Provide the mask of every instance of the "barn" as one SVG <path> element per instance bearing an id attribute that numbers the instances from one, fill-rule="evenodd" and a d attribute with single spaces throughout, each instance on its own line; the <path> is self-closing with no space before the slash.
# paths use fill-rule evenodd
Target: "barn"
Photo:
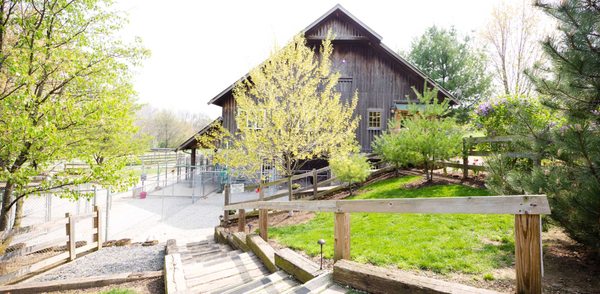
<path id="1" fill-rule="evenodd" d="M 318 45 L 326 36 L 330 29 L 335 36 L 333 43 L 332 65 L 340 74 L 338 88 L 342 94 L 342 98 L 350 98 L 354 92 L 358 91 L 358 103 L 355 114 L 362 116 L 356 132 L 356 137 L 364 153 L 372 152 L 371 144 L 376 136 L 386 130 L 389 119 L 394 117 L 398 118 L 407 113 L 409 101 L 416 102 L 416 98 L 412 86 L 421 92 L 426 83 L 429 87 L 438 88 L 438 99 L 450 99 L 455 100 L 449 92 L 438 85 L 426 75 L 395 52 L 382 43 L 382 37 L 375 32 L 338 4 L 308 26 L 302 31 L 309 45 Z M 233 94 L 235 82 L 211 99 L 208 103 L 222 107 L 222 114 L 219 119 L 223 126 L 233 134 L 237 129 L 235 120 L 236 104 Z M 196 145 L 193 136 L 178 149 L 193 149 Z"/>

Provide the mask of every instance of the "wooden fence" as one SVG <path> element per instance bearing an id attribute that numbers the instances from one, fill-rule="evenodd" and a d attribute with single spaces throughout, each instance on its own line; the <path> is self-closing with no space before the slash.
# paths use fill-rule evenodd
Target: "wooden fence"
<path id="1" fill-rule="evenodd" d="M 28 226 L 0 232 L 0 240 L 20 240 L 17 247 L 1 256 L 0 257 L 0 270 L 4 271 L 0 277 L 0 285 L 12 283 L 25 279 L 31 276 L 66 262 L 74 260 L 79 255 L 94 250 L 99 250 L 102 246 L 102 231 L 101 212 L 99 207 L 95 205 L 93 213 L 82 215 L 74 215 L 67 213 L 64 218 L 59 219 L 41 224 Z M 87 229 L 92 230 L 91 243 L 76 242 L 76 230 L 80 229 L 77 223 L 87 219 L 92 219 L 92 226 Z M 61 226 L 65 228 L 65 234 L 59 237 L 46 241 L 34 243 L 32 240 L 53 231 L 60 230 Z M 36 262 L 29 264 L 21 260 L 33 259 Z M 34 255 L 43 255 L 41 260 Z"/>
<path id="2" fill-rule="evenodd" d="M 330 166 L 319 169 L 314 169 L 311 171 L 305 173 L 299 174 L 269 182 L 260 183 L 257 185 L 249 185 L 245 186 L 245 189 L 254 189 L 258 188 L 259 194 L 258 199 L 239 202 L 235 203 L 231 201 L 231 193 L 230 188 L 227 184 L 224 189 L 224 206 L 235 204 L 258 201 L 267 201 L 283 197 L 287 195 L 289 201 L 293 201 L 295 196 L 301 194 L 309 194 L 308 199 L 316 199 L 332 191 L 328 190 L 319 191 L 319 188 L 332 183 L 338 178 L 334 177 L 318 182 L 318 175 L 330 171 Z M 280 185 L 282 184 L 287 184 L 287 190 L 265 197 L 264 190 L 269 187 Z M 293 189 L 293 181 L 312 177 L 312 185 L 297 189 Z M 229 211 L 225 209 L 223 221 L 229 221 Z M 243 210 L 241 213 L 245 213 Z"/>
<path id="3" fill-rule="evenodd" d="M 259 201 L 233 204 L 225 206 L 225 210 L 240 210 L 240 222 L 246 222 L 241 219 L 241 211 L 245 209 L 259 209 L 259 233 L 264 240 L 268 240 L 268 210 L 291 210 L 334 213 L 334 260 L 350 259 L 350 213 L 360 212 L 365 213 L 419 213 L 442 214 L 512 214 L 515 218 L 515 246 L 517 285 L 517 293 L 541 293 L 542 264 L 541 237 L 541 215 L 551 213 L 546 195 L 517 195 L 515 196 L 486 196 L 478 197 L 387 199 L 349 200 L 295 201 L 291 202 L 271 201 Z"/>
<path id="4" fill-rule="evenodd" d="M 462 153 L 462 163 L 441 161 L 436 164 L 446 167 L 458 168 L 462 169 L 464 179 L 468 178 L 468 170 L 479 171 L 485 171 L 486 167 L 482 165 L 475 165 L 469 164 L 469 156 L 480 156 L 487 157 L 496 153 L 489 151 L 474 150 L 476 145 L 487 143 L 503 143 L 514 142 L 520 140 L 531 140 L 531 138 L 520 136 L 496 136 L 492 137 L 469 137 L 463 138 Z M 502 155 L 515 158 L 531 158 L 539 161 L 538 155 L 536 153 L 526 152 L 507 152 Z"/>

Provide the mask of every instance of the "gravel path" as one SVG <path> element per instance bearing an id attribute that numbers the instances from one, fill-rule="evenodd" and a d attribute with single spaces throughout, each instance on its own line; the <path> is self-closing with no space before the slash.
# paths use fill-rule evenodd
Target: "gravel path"
<path id="1" fill-rule="evenodd" d="M 161 245 L 151 246 L 146 247 L 140 246 L 107 247 L 77 259 L 71 263 L 61 267 L 37 278 L 33 281 L 47 281 L 99 276 L 130 272 L 156 271 L 164 269 L 164 254 L 165 244 Z"/>

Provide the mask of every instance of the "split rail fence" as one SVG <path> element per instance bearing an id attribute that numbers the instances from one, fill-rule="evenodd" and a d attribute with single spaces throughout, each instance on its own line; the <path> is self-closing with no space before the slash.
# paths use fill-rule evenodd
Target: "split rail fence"
<path id="1" fill-rule="evenodd" d="M 542 293 L 542 262 L 541 215 L 551 213 L 546 195 L 517 195 L 515 196 L 488 196 L 476 197 L 389 199 L 349 200 L 295 201 L 291 202 L 275 201 L 258 201 L 226 205 L 224 209 L 229 210 L 240 210 L 240 219 L 238 223 L 243 231 L 244 216 L 242 212 L 246 209 L 259 209 L 259 234 L 264 240 L 268 240 L 268 210 L 294 211 L 329 212 L 334 213 L 334 261 L 342 259 L 350 260 L 350 240 L 351 236 L 350 223 L 350 213 L 417 213 L 440 214 L 514 214 L 515 248 L 517 293 Z"/>
<path id="2" fill-rule="evenodd" d="M 468 170 L 477 171 L 485 171 L 486 167 L 482 165 L 469 164 L 469 156 L 479 156 L 486 157 L 495 154 L 494 152 L 490 151 L 475 150 L 475 146 L 486 143 L 508 143 L 531 138 L 520 136 L 495 136 L 491 137 L 469 137 L 463 138 L 462 151 L 462 163 L 441 161 L 437 162 L 438 165 L 445 167 L 457 168 L 462 169 L 463 179 L 468 178 Z M 536 153 L 526 152 L 507 152 L 502 155 L 515 158 L 530 158 L 539 162 L 539 158 Z"/>
<path id="3" fill-rule="evenodd" d="M 41 224 L 27 226 L 6 231 L 0 231 L 0 239 L 9 244 L 5 250 L 5 254 L 0 256 L 0 285 L 8 284 L 17 282 L 56 266 L 69 261 L 73 261 L 77 256 L 95 250 L 100 250 L 103 244 L 102 237 L 103 232 L 100 207 L 95 206 L 93 212 L 85 215 L 75 215 L 68 213 L 62 218 Z"/>
<path id="4" fill-rule="evenodd" d="M 305 173 L 299 174 L 269 182 L 262 182 L 257 185 L 246 185 L 244 190 L 249 190 L 258 189 L 259 193 L 258 199 L 235 202 L 231 201 L 231 191 L 230 186 L 226 185 L 224 189 L 224 205 L 238 204 L 259 201 L 267 201 L 288 196 L 288 201 L 293 201 L 295 197 L 299 198 L 299 195 L 304 195 L 303 199 L 317 199 L 328 193 L 332 192 L 330 188 L 324 189 L 323 187 L 332 183 L 338 179 L 334 176 L 328 177 L 324 180 L 319 181 L 319 177 L 323 178 L 322 174 L 328 174 L 331 170 L 329 166 L 319 169 L 314 169 Z M 278 190 L 272 195 L 265 196 L 265 190 L 270 187 L 277 187 L 281 185 L 285 186 L 285 189 Z M 293 188 L 294 181 L 307 180 L 305 181 L 313 183 L 296 189 Z M 225 210 L 223 220 L 226 221 L 230 220 L 229 210 Z M 245 211 L 239 212 L 245 215 Z"/>

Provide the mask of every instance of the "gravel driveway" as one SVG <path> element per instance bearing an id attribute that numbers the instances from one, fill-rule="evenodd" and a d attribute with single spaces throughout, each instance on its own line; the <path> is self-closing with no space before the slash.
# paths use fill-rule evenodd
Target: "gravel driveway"
<path id="1" fill-rule="evenodd" d="M 145 247 L 141 246 L 108 247 L 104 248 L 99 251 L 91 253 L 57 269 L 49 272 L 35 279 L 36 282 L 58 280 L 98 276 L 110 275 L 129 272 L 158 271 L 163 269 L 164 265 L 165 244 Z"/>

